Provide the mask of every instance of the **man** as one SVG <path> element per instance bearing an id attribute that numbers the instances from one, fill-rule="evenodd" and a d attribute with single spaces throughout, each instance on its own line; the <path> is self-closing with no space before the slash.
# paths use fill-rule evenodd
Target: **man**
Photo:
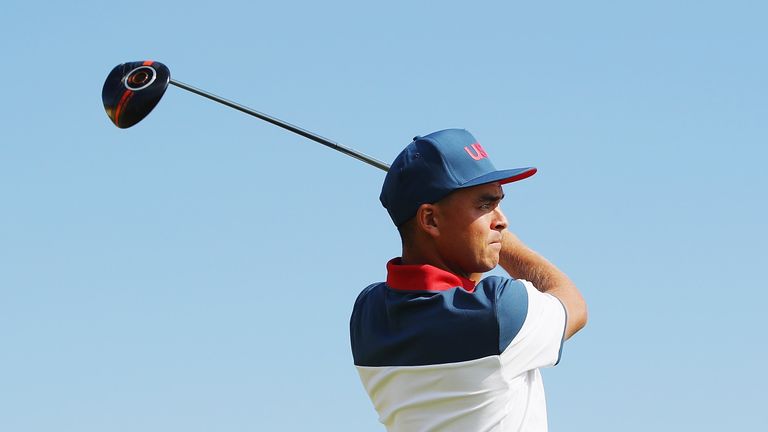
<path id="1" fill-rule="evenodd" d="M 539 368 L 558 364 L 563 341 L 586 325 L 587 313 L 584 300 L 569 278 L 548 261 L 525 246 L 508 229 L 508 222 L 498 205 L 504 196 L 501 185 L 526 178 L 537 172 L 535 168 L 496 170 L 482 147 L 467 130 L 451 129 L 416 138 L 395 159 L 384 182 L 380 198 L 402 238 L 402 256 L 387 263 L 387 280 L 365 288 L 356 301 L 350 323 L 352 352 L 357 370 L 383 424 L 391 431 L 547 431 L 545 396 Z M 500 264 L 515 279 L 493 276 L 481 280 L 481 275 Z"/>

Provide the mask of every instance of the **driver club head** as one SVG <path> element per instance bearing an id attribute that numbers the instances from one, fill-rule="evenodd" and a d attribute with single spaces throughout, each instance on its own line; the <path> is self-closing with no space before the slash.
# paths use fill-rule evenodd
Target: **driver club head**
<path id="1" fill-rule="evenodd" d="M 115 67 L 106 78 L 102 91 L 102 98 L 105 111 L 113 123 L 120 128 L 128 128 L 136 124 L 149 114 L 161 99 L 169 84 L 170 78 L 170 71 L 163 63 L 152 61 L 139 61 L 123 63 Z"/>

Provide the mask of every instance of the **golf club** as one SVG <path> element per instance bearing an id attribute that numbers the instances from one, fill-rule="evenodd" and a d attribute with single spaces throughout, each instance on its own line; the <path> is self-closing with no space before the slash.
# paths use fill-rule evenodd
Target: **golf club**
<path id="1" fill-rule="evenodd" d="M 344 146 L 299 127 L 192 86 L 170 78 L 170 70 L 162 62 L 144 61 L 122 63 L 114 68 L 106 78 L 102 91 L 102 99 L 106 113 L 115 125 L 120 128 L 128 128 L 136 124 L 149 114 L 163 96 L 169 84 L 173 85 L 263 120 L 319 143 L 385 171 L 389 170 L 389 165 L 376 159 Z"/>

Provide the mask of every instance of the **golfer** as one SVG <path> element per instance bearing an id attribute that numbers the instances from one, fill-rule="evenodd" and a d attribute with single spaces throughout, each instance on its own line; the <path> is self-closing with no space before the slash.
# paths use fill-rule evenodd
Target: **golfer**
<path id="1" fill-rule="evenodd" d="M 447 129 L 417 138 L 397 156 L 387 174 L 380 197 L 402 238 L 402 256 L 388 261 L 386 281 L 367 286 L 356 299 L 350 322 L 351 344 L 356 369 L 381 421 L 389 431 L 447 431 L 466 432 L 489 431 L 547 431 L 547 417 L 544 390 L 539 368 L 558 364 L 563 342 L 586 325 L 588 311 L 582 296 L 568 277 L 548 261 L 527 247 L 508 228 L 508 222 L 499 205 L 504 196 L 502 185 L 532 176 L 536 168 L 496 170 L 485 150 L 466 129 Z M 481 280 L 482 274 L 499 265 L 512 277 L 489 276 Z"/>

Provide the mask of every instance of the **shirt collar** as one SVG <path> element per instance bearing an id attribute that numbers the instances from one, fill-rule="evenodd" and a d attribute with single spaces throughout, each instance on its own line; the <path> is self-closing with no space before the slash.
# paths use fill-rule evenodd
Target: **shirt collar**
<path id="1" fill-rule="evenodd" d="M 387 263 L 387 278 L 386 283 L 389 287 L 397 290 L 418 291 L 442 291 L 451 289 L 456 287 L 460 287 L 466 291 L 474 293 L 475 285 L 473 281 L 428 264 L 408 265 L 401 264 L 401 258 L 394 258 Z"/>

